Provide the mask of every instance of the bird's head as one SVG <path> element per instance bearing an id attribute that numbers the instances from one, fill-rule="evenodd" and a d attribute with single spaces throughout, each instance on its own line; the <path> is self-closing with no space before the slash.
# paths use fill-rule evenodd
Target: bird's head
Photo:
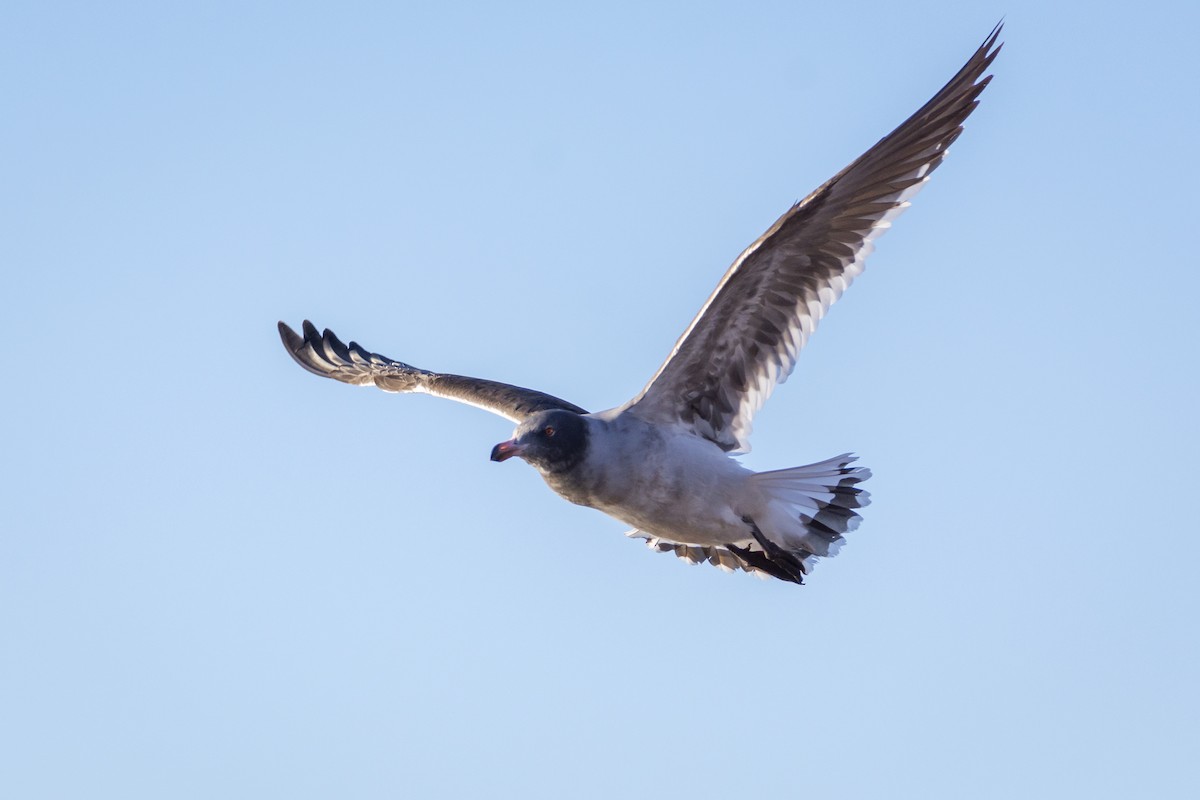
<path id="1" fill-rule="evenodd" d="M 515 456 L 522 458 L 541 471 L 551 473 L 565 472 L 578 464 L 586 452 L 588 441 L 588 430 L 586 421 L 578 414 L 564 410 L 551 410 L 534 414 L 522 422 L 517 428 L 512 439 L 496 444 L 491 453 L 491 460 L 500 462 Z"/>

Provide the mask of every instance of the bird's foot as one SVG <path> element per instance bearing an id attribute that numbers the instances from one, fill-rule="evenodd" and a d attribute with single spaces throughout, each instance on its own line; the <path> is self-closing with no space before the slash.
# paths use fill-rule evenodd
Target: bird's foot
<path id="1" fill-rule="evenodd" d="M 778 546 L 764 535 L 751 517 L 743 517 L 743 521 L 749 526 L 751 534 L 764 551 L 760 553 L 746 548 L 738 548 L 732 545 L 725 546 L 751 566 L 780 579 L 803 585 L 805 570 L 802 560 L 792 553 Z"/>

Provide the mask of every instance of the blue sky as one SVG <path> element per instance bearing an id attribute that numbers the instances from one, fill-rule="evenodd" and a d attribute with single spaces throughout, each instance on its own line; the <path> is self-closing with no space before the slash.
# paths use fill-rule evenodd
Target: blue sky
<path id="1" fill-rule="evenodd" d="M 1117 12 L 1086 4 L 866 3 L 851 8 L 803 3 L 492 5 L 9 3 L 0 14 L 0 261 L 8 356 L 0 465 L 0 793 L 9 798 L 640 797 L 1186 797 L 1200 791 L 1196 567 L 1197 377 L 1194 298 L 1200 290 L 1191 233 L 1198 133 L 1195 4 L 1146 3 Z M 424 367 L 531 385 L 596 410 L 624 402 L 654 371 L 731 260 L 784 210 L 908 116 L 958 69 L 1002 14 L 1008 19 L 995 80 L 950 156 L 810 342 L 794 375 L 758 416 L 749 467 L 786 468 L 854 449 L 873 470 L 873 503 L 854 539 L 803 588 L 684 565 L 623 538 L 622 524 L 555 498 L 526 465 L 486 459 L 512 426 L 467 406 L 347 387 L 302 373 L 281 350 L 273 325 L 308 318 L 372 349 Z"/>

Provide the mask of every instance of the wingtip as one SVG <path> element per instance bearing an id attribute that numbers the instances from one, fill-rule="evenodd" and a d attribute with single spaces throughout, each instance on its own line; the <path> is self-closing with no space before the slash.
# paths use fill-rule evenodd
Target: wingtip
<path id="1" fill-rule="evenodd" d="M 303 335 L 299 334 L 281 320 L 278 324 L 278 330 L 285 349 L 296 363 L 307 371 L 322 377 L 333 377 L 330 371 L 331 365 L 326 357 L 313 345 L 321 343 L 321 338 L 310 321 L 304 320 L 302 327 Z"/>
<path id="2" fill-rule="evenodd" d="M 986 61 L 985 68 L 992 62 L 1002 49 L 1004 42 L 998 40 L 1003 30 L 1006 19 L 1002 18 L 992 30 L 979 49 L 980 53 L 983 53 Z"/>
<path id="3" fill-rule="evenodd" d="M 294 353 L 299 347 L 303 346 L 303 339 L 289 326 L 284 321 L 279 321 L 277 327 L 282 343 L 289 352 Z"/>

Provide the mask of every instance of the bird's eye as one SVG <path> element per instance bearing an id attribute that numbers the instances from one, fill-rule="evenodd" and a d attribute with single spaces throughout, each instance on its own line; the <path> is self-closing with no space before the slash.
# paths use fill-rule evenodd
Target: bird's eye
<path id="1" fill-rule="evenodd" d="M 543 429 L 543 433 L 545 437 L 550 438 L 554 436 L 556 432 L 555 428 L 552 426 L 547 426 Z"/>

